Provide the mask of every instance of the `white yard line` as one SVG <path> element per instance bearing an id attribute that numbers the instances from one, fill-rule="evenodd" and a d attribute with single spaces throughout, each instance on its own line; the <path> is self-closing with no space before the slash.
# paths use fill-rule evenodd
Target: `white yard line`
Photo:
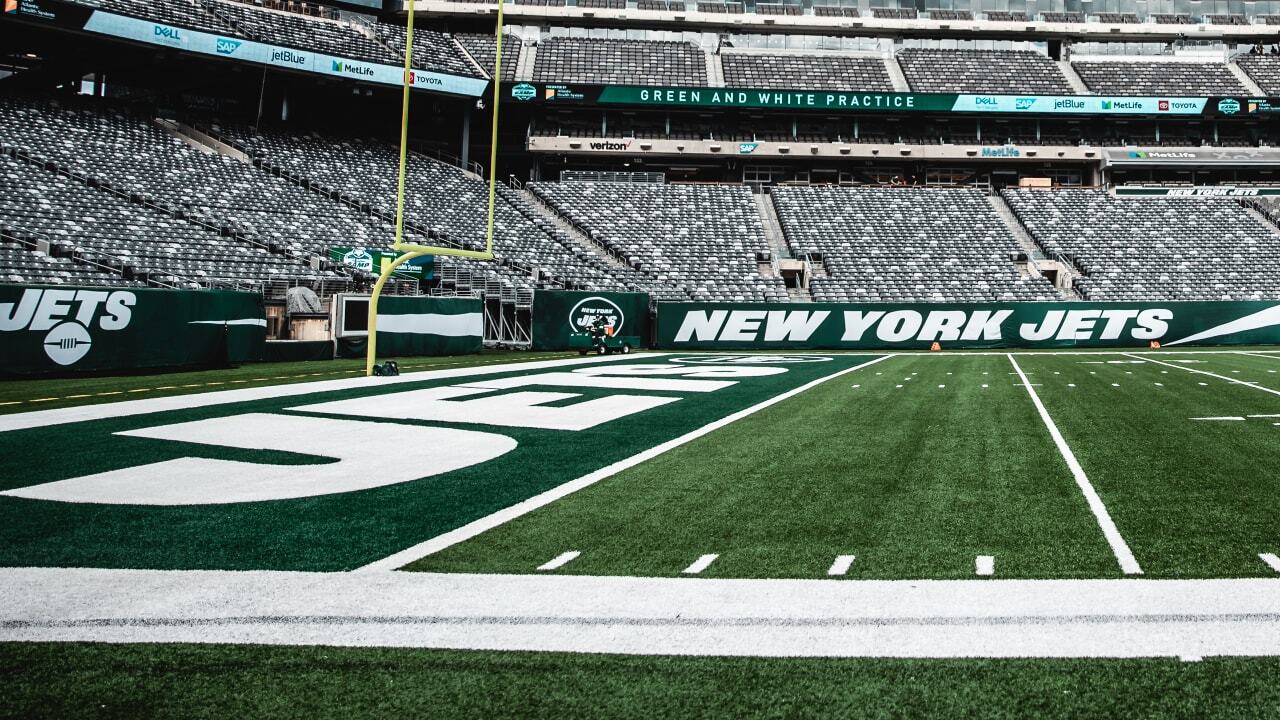
<path id="1" fill-rule="evenodd" d="M 536 568 L 540 571 L 549 571 L 557 569 L 580 556 L 580 551 L 569 551 L 559 555 L 553 559 Z"/>
<path id="2" fill-rule="evenodd" d="M 708 568 L 719 556 L 718 554 L 704 554 L 682 571 L 683 574 L 699 574 Z"/>
<path id="3" fill-rule="evenodd" d="M 566 483 L 451 531 L 430 539 L 358 569 L 357 571 L 379 571 L 394 570 L 416 560 L 466 540 L 558 500 L 593 484 L 658 456 L 668 451 L 704 436 L 714 431 L 831 380 L 873 365 L 896 355 L 887 354 L 866 362 L 822 377 L 727 416 L 683 435 Z"/>
<path id="4" fill-rule="evenodd" d="M 836 557 L 833 563 L 826 574 L 829 576 L 842 576 L 846 574 L 855 560 L 855 555 L 841 555 Z"/>
<path id="5" fill-rule="evenodd" d="M 1095 657 L 1280 656 L 1280 578 L 1196 580 L 1015 580 L 992 578 L 944 581 L 776 580 L 598 577 L 549 574 L 507 575 L 400 573 L 375 574 L 0 568 L 0 641 L 186 642 L 551 651 L 654 655 L 862 657 Z"/>
<path id="6" fill-rule="evenodd" d="M 1273 570 L 1280 574 L 1280 557 L 1272 553 L 1264 553 L 1259 554 L 1259 558 Z"/>
<path id="7" fill-rule="evenodd" d="M 1280 360 L 1280 355 L 1261 352 L 1237 351 L 1237 353 L 1235 354 L 1247 356 L 1260 357 L 1275 360 Z"/>
<path id="8" fill-rule="evenodd" d="M 1123 572 L 1130 575 L 1143 573 L 1141 568 L 1126 542 L 1117 529 L 1105 505 L 1091 483 L 1036 392 L 1029 384 L 1025 375 L 1012 354 L 1007 354 L 1008 358 L 1022 380 L 1042 420 L 1046 426 L 1054 442 L 1067 464 L 1090 509 L 1094 515 Z"/>
<path id="9" fill-rule="evenodd" d="M 1149 362 L 1183 370 L 1184 371 L 1194 373 L 1211 377 L 1258 390 L 1275 395 L 1280 396 L 1280 390 L 1276 390 L 1262 386 L 1253 381 L 1245 381 L 1235 378 L 1206 371 L 1153 359 L 1148 359 Z"/>

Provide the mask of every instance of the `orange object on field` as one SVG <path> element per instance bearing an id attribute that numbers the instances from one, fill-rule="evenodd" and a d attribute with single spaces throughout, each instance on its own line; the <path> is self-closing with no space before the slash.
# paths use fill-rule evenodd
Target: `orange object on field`
<path id="1" fill-rule="evenodd" d="M 942 350 L 941 349 L 940 344 L 936 341 L 931 344 L 930 351 L 934 351 L 934 352 Z"/>
<path id="2" fill-rule="evenodd" d="M 1161 346 L 1159 342 L 1160 341 L 1153 340 L 1151 341 L 1150 342 L 1149 347 L 1153 349 L 1159 349 Z"/>

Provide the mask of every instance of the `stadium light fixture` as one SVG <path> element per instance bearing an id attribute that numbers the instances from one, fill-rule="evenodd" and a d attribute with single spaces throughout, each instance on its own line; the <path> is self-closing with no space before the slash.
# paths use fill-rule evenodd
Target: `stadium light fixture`
<path id="1" fill-rule="evenodd" d="M 401 264 L 425 255 L 462 257 L 478 260 L 493 260 L 494 225 L 496 194 L 496 164 L 504 17 L 503 2 L 497 2 L 495 58 L 492 76 L 493 97 L 485 249 L 481 251 L 407 243 L 403 240 L 405 185 L 407 166 L 407 140 L 410 99 L 413 80 L 412 60 L 414 20 L 416 13 L 415 3 L 409 2 L 410 11 L 407 20 L 403 85 L 395 227 L 393 250 L 401 254 L 391 263 L 383 267 L 371 293 L 369 307 L 366 376 L 373 376 L 376 358 L 378 301 L 387 280 Z"/>

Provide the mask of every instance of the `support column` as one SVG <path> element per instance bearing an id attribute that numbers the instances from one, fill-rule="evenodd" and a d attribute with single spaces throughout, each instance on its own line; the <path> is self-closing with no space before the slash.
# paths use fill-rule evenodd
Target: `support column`
<path id="1" fill-rule="evenodd" d="M 463 168 L 467 168 L 470 163 L 469 159 L 470 137 L 471 124 L 473 111 L 469 106 L 464 115 L 462 128 L 461 151 L 459 155 Z"/>

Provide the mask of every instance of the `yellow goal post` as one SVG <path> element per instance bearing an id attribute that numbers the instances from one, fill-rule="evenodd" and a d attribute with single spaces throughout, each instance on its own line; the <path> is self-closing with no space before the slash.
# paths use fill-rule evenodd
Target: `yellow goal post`
<path id="1" fill-rule="evenodd" d="M 407 22 L 401 120 L 394 243 L 392 249 L 401 254 L 391 263 L 383 266 L 371 294 L 369 304 L 366 376 L 372 376 L 376 358 L 378 301 L 387 280 L 400 265 L 423 255 L 450 256 L 484 260 L 493 260 L 495 202 L 496 198 L 496 167 L 504 17 L 502 0 L 497 3 L 497 13 L 494 67 L 492 73 L 492 109 L 485 250 L 481 251 L 406 243 L 403 236 L 405 189 L 408 153 L 408 124 L 412 78 L 413 36 L 416 11 L 414 0 L 406 0 L 409 10 Z"/>

